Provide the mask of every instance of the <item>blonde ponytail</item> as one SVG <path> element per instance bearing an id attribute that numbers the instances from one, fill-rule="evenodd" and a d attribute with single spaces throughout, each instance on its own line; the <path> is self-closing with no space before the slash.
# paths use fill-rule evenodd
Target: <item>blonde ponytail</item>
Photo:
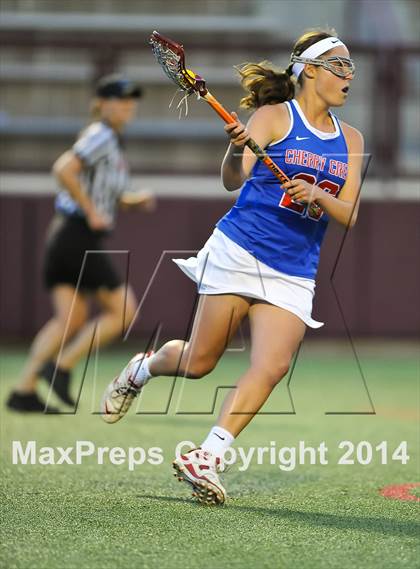
<path id="1" fill-rule="evenodd" d="M 293 99 L 295 92 L 295 83 L 291 76 L 291 68 L 283 71 L 277 68 L 268 61 L 265 60 L 259 63 L 246 63 L 236 68 L 241 77 L 241 85 L 248 94 L 240 100 L 240 107 L 246 109 L 255 109 L 264 105 L 270 105 L 284 102 Z"/>

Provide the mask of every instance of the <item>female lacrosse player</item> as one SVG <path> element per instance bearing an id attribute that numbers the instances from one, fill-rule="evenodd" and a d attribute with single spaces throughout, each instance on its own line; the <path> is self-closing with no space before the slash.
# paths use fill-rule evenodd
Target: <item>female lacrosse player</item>
<path id="1" fill-rule="evenodd" d="M 222 179 L 227 191 L 243 188 L 236 204 L 218 223 L 216 229 L 196 258 L 175 261 L 199 286 L 200 299 L 190 341 L 172 340 L 153 355 L 137 354 L 104 394 L 102 411 L 104 419 L 111 423 L 123 416 L 143 385 L 152 377 L 163 375 L 200 378 L 212 371 L 244 316 L 248 314 L 251 331 L 251 365 L 225 400 L 218 421 L 200 447 L 176 459 L 173 463 L 179 477 L 191 485 L 198 500 L 205 503 L 224 503 L 226 493 L 219 479 L 223 454 L 263 405 L 276 385 L 287 373 L 291 360 L 304 336 L 306 326 L 317 328 L 323 324 L 312 319 L 311 312 L 321 243 L 330 217 L 345 226 L 352 226 L 356 221 L 361 174 L 363 139 L 358 131 L 337 119 L 328 109 L 345 104 L 354 69 L 348 50 L 332 31 L 308 31 L 295 43 L 287 71 L 279 72 L 266 62 L 244 65 L 241 69 L 242 83 L 248 94 L 242 101 L 243 108 L 256 109 L 246 128 L 238 121 L 225 127 L 231 142 L 222 164 Z M 251 136 L 291 179 L 280 188 L 277 179 L 245 145 Z"/>
<path id="2" fill-rule="evenodd" d="M 72 148 L 61 156 L 54 165 L 53 171 L 62 188 L 56 199 L 56 215 L 49 229 L 46 250 L 44 271 L 46 284 L 51 294 L 55 314 L 38 333 L 33 343 L 19 383 L 9 397 L 8 407 L 18 411 L 42 412 L 48 410 L 35 391 L 38 378 L 41 374 L 51 383 L 58 396 L 67 404 L 75 405 L 69 393 L 70 371 L 84 354 L 88 353 L 94 332 L 99 346 L 110 341 L 122 332 L 123 320 L 127 326 L 135 313 L 136 303 L 132 290 L 126 287 L 114 269 L 108 254 L 102 251 L 103 238 L 112 230 L 117 205 L 138 205 L 147 209 L 153 205 L 153 198 L 149 192 L 128 192 L 128 170 L 120 137 L 123 129 L 134 117 L 141 90 L 137 84 L 117 75 L 110 75 L 99 80 L 92 106 L 95 121 L 84 130 Z M 103 311 L 98 318 L 86 324 L 89 293 L 94 295 Z"/>

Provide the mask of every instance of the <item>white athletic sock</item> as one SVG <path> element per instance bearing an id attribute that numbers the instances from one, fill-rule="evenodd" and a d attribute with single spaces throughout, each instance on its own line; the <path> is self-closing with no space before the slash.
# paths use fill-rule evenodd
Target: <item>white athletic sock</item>
<path id="1" fill-rule="evenodd" d="M 149 365 L 150 361 L 153 356 L 149 356 L 144 358 L 136 373 L 133 379 L 133 383 L 138 387 L 144 386 L 149 380 L 152 376 L 149 369 Z"/>
<path id="2" fill-rule="evenodd" d="M 223 457 L 224 452 L 230 447 L 235 438 L 231 433 L 219 426 L 214 426 L 209 433 L 206 439 L 201 445 L 201 447 L 204 451 L 209 452 L 217 457 Z"/>

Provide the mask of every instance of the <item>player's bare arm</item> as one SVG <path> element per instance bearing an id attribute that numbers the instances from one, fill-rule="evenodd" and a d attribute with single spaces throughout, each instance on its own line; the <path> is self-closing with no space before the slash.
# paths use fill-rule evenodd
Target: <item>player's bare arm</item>
<path id="1" fill-rule="evenodd" d="M 236 113 L 231 113 L 238 121 L 226 125 L 224 129 L 230 138 L 230 143 L 222 164 L 222 180 L 225 188 L 229 191 L 237 190 L 249 176 L 257 160 L 256 155 L 246 146 L 246 142 L 251 138 L 263 149 L 273 141 L 282 138 L 288 128 L 290 119 L 287 109 L 283 103 L 274 105 L 265 105 L 257 109 L 250 118 L 246 126 L 239 120 Z"/>

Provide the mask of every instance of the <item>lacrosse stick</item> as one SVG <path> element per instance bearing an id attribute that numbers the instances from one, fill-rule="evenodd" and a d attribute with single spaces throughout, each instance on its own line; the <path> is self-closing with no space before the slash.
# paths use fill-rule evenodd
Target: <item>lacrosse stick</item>
<path id="1" fill-rule="evenodd" d="M 195 93 L 199 99 L 204 99 L 226 123 L 232 123 L 236 120 L 213 96 L 206 87 L 205 80 L 197 74 L 185 67 L 185 59 L 183 46 L 163 36 L 154 30 L 150 38 L 150 42 L 154 55 L 168 77 L 182 90 L 186 92 L 186 97 Z M 263 164 L 264 163 L 279 180 L 282 184 L 290 180 L 283 171 L 279 168 L 262 148 L 252 139 L 249 139 L 246 144 Z M 284 194 L 291 200 L 292 201 L 288 194 Z"/>

